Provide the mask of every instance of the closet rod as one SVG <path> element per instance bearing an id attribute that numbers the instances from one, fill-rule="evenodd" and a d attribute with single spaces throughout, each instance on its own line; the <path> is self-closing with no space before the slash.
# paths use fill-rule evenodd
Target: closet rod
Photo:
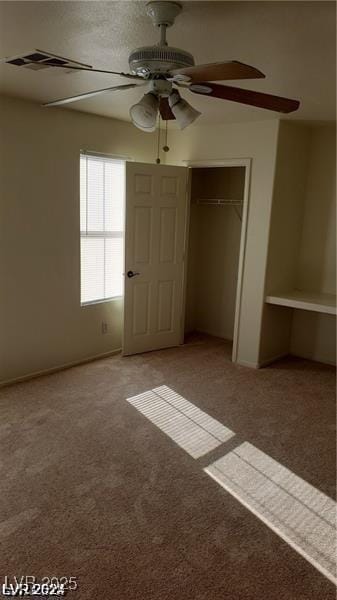
<path id="1" fill-rule="evenodd" d="M 242 208 L 242 201 L 235 200 L 221 199 L 197 199 L 195 204 L 203 205 L 224 206 L 229 206 L 233 207 L 240 221 L 242 222 L 242 217 L 239 212 L 237 208 L 237 206 L 241 206 Z"/>
<path id="2" fill-rule="evenodd" d="M 242 201 L 238 200 L 220 199 L 197 199 L 196 202 L 198 204 L 208 204 L 226 206 L 240 206 L 242 205 Z"/>

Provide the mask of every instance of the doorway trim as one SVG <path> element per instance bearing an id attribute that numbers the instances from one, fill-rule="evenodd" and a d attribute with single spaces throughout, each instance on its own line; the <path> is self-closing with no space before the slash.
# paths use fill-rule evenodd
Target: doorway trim
<path id="1" fill-rule="evenodd" d="M 232 362 L 237 362 L 238 348 L 238 342 L 240 325 L 242 302 L 243 279 L 247 236 L 248 216 L 250 189 L 251 166 L 252 162 L 252 158 L 234 158 L 230 159 L 209 159 L 193 161 L 194 160 L 186 160 L 182 161 L 189 169 L 193 168 L 236 167 L 245 167 L 245 177 L 241 231 L 239 257 L 237 285 L 235 307 L 235 313 L 233 339 L 232 358 Z M 187 282 L 185 277 L 185 289 Z M 185 293 L 186 296 L 186 288 Z"/>

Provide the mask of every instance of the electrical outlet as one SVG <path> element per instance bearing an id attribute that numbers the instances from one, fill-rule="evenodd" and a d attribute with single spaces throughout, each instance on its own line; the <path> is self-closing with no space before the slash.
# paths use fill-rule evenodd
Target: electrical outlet
<path id="1" fill-rule="evenodd" d="M 101 329 L 102 334 L 107 334 L 108 332 L 108 326 L 107 322 L 103 321 L 102 320 Z"/>

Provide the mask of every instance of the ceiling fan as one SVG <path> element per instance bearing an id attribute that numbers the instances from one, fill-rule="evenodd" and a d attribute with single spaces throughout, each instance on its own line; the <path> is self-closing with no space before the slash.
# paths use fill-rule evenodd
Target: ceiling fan
<path id="1" fill-rule="evenodd" d="M 122 73 L 101 69 L 94 69 L 89 66 L 73 66 L 61 64 L 59 60 L 48 59 L 49 67 L 114 74 L 129 80 L 127 84 L 110 87 L 48 102 L 44 106 L 58 106 L 110 92 L 125 90 L 146 84 L 149 88 L 140 101 L 131 107 L 130 114 L 133 124 L 143 131 L 151 132 L 155 130 L 158 112 L 165 121 L 176 119 L 181 129 L 192 123 L 201 114 L 180 96 L 178 87 L 183 87 L 196 94 L 232 101 L 283 113 L 289 113 L 297 110 L 300 105 L 299 101 L 213 82 L 217 81 L 265 78 L 264 74 L 254 67 L 235 61 L 230 61 L 201 65 L 195 65 L 193 56 L 185 50 L 168 46 L 166 39 L 166 29 L 173 25 L 175 19 L 182 9 L 182 5 L 176 1 L 152 0 L 146 4 L 146 10 L 154 25 L 160 28 L 160 40 L 158 45 L 141 47 L 132 51 L 129 57 L 130 73 Z"/>

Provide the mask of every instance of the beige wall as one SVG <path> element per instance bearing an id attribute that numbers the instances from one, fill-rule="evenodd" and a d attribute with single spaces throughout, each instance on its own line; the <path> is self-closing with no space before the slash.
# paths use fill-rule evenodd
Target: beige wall
<path id="1" fill-rule="evenodd" d="M 306 127 L 297 125 L 281 120 L 280 125 L 277 152 L 277 158 L 274 185 L 272 214 L 269 233 L 268 260 L 266 276 L 265 296 L 275 292 L 296 289 L 297 265 L 305 204 L 310 130 Z M 259 362 L 263 363 L 277 357 L 288 353 L 290 344 L 292 317 L 292 310 L 264 304 Z"/>
<path id="2" fill-rule="evenodd" d="M 336 294 L 336 131 L 334 126 L 312 127 L 304 217 L 297 272 L 297 287 L 302 290 Z M 336 319 L 332 316 L 295 310 L 293 316 L 291 342 L 291 353 L 316 360 L 336 364 Z"/>
<path id="3" fill-rule="evenodd" d="M 68 110 L 42 108 L 29 102 L 3 97 L 0 102 L 1 233 L 0 274 L 1 287 L 0 300 L 0 380 L 7 380 L 120 348 L 121 342 L 122 304 L 120 300 L 80 308 L 79 171 L 79 154 L 81 149 L 129 156 L 139 161 L 153 162 L 155 155 L 155 136 L 143 133 L 130 124 Z M 102 319 L 108 323 L 108 334 L 102 335 L 101 330 Z"/>
<path id="4" fill-rule="evenodd" d="M 170 153 L 170 161 L 180 165 L 185 161 L 201 161 L 240 158 L 252 158 L 249 216 L 242 295 L 242 306 L 238 340 L 238 362 L 252 366 L 258 365 L 261 322 L 264 299 L 264 287 L 267 252 L 267 247 L 276 154 L 279 121 L 268 121 L 202 127 L 195 125 L 181 132 L 171 132 L 169 137 Z"/>
<path id="5" fill-rule="evenodd" d="M 0 380 L 7 380 L 114 350 L 121 347 L 122 307 L 120 300 L 81 308 L 80 301 L 79 219 L 79 180 L 78 169 L 80 149 L 130 156 L 137 161 L 154 162 L 156 143 L 155 136 L 143 133 L 126 123 L 66 110 L 47 110 L 27 101 L 1 97 L 1 238 L 0 273 L 2 285 L 0 307 L 1 342 L 0 347 Z M 251 200 L 243 291 L 242 315 L 239 342 L 239 357 L 243 362 L 254 363 L 257 359 L 258 345 L 263 296 L 262 288 L 266 257 L 266 232 L 268 227 L 278 127 L 278 121 L 267 121 L 259 123 L 241 124 L 202 128 L 195 126 L 189 130 L 171 132 L 169 141 L 171 148 L 167 163 L 180 164 L 185 160 L 252 157 Z M 101 324 L 104 319 L 108 324 L 109 334 L 101 335 Z"/>
<path id="6" fill-rule="evenodd" d="M 153 162 L 156 148 L 155 136 L 142 133 L 127 123 L 67 110 L 46 110 L 30 102 L 2 97 L 0 101 L 1 236 L 0 269 L 1 286 L 0 303 L 0 380 L 7 380 L 118 349 L 121 345 L 122 305 L 121 300 L 80 308 L 79 207 L 79 153 L 81 149 L 128 156 L 138 161 Z M 260 346 L 269 232 L 277 148 L 278 154 L 273 213 L 280 224 L 287 206 L 294 202 L 296 209 L 291 221 L 291 231 L 298 232 L 302 209 L 306 211 L 299 237 L 287 235 L 282 268 L 267 272 L 266 291 L 281 284 L 280 273 L 289 286 L 293 280 L 297 287 L 332 292 L 335 285 L 335 227 L 334 130 L 326 128 L 313 129 L 309 135 L 307 129 L 281 122 L 279 142 L 279 121 L 269 121 L 208 127 L 193 126 L 186 131 L 171 131 L 169 137 L 170 151 L 167 162 L 178 165 L 186 161 L 252 158 L 249 213 L 238 344 L 238 362 L 254 366 L 279 349 L 269 345 L 264 333 L 276 319 L 265 312 Z M 298 315 L 296 310 L 292 325 L 291 350 L 295 353 L 328 362 L 333 346 L 332 320 L 322 315 Z M 232 245 L 236 225 L 229 220 L 238 218 L 233 213 L 216 219 L 212 208 L 194 207 L 191 212 L 191 245 L 198 243 L 198 235 L 204 243 L 208 230 L 228 227 L 228 245 Z M 301 209 L 302 182 L 292 185 L 292 172 L 297 168 L 301 173 L 306 160 L 305 147 L 309 148 L 309 169 L 304 204 Z M 277 312 L 278 327 L 289 344 L 291 310 L 269 307 Z M 187 328 L 193 328 L 197 313 L 193 301 L 193 280 L 187 289 L 188 319 Z M 282 253 L 282 235 L 273 235 L 273 240 L 270 257 Z M 222 324 L 222 335 L 228 336 L 229 313 Z M 201 226 L 197 223 L 195 209 L 205 211 Z M 195 263 L 192 270 L 200 266 L 200 254 L 193 252 Z M 299 257 L 294 271 L 290 247 Z M 102 321 L 108 322 L 108 334 L 101 334 Z"/>
<path id="7" fill-rule="evenodd" d="M 290 344 L 290 353 L 297 356 L 329 364 L 336 365 L 336 317 L 332 315 L 300 310 L 294 310 Z"/>
<path id="8" fill-rule="evenodd" d="M 311 137 L 304 217 L 299 256 L 297 276 L 298 288 L 308 291 L 318 291 L 335 294 L 336 290 L 336 129 L 332 126 L 319 126 L 311 128 Z"/>
<path id="9" fill-rule="evenodd" d="M 265 295 L 296 289 L 311 292 L 336 293 L 336 174 L 335 128 L 331 126 L 302 126 L 283 121 L 280 125 L 270 233 Z M 335 317 L 326 315 L 274 306 L 265 304 L 261 336 L 260 363 L 266 362 L 277 356 L 290 352 L 303 357 L 330 363 L 335 363 Z"/>

